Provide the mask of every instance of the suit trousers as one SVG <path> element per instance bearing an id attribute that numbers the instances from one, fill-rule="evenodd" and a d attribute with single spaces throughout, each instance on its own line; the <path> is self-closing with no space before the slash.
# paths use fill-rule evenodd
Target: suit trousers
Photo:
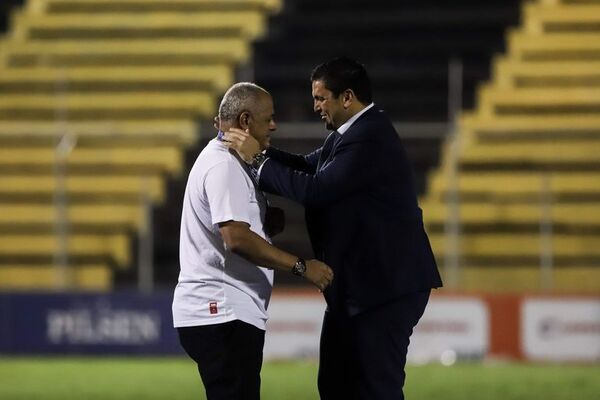
<path id="1" fill-rule="evenodd" d="M 369 308 L 352 317 L 342 312 L 326 311 L 322 327 L 320 347 L 320 361 L 318 377 L 318 388 L 322 400 L 400 400 L 404 399 L 403 388 L 405 377 L 404 371 L 409 340 L 415 326 L 423 314 L 429 298 L 430 290 L 405 295 L 391 303 Z"/>
<path id="2" fill-rule="evenodd" d="M 207 400 L 260 400 L 260 374 L 263 358 L 263 351 L 265 331 L 254 326 L 238 320 L 212 325 L 178 328 L 180 343 L 189 356 L 197 363 L 199 373 L 205 388 Z"/>

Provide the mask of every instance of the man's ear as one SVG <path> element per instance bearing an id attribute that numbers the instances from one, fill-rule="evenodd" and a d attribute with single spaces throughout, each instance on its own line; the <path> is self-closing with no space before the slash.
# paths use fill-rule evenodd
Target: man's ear
<path id="1" fill-rule="evenodd" d="M 349 108 L 355 99 L 356 98 L 354 93 L 352 89 L 347 89 L 342 93 L 343 105 L 345 109 Z"/>
<path id="2" fill-rule="evenodd" d="M 250 113 L 246 111 L 245 111 L 241 113 L 238 118 L 238 122 L 242 130 L 243 129 L 244 130 L 249 128 Z"/>

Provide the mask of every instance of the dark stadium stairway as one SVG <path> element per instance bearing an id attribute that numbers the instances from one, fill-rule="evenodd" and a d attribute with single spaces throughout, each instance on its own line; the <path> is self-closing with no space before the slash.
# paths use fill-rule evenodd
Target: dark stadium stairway
<path id="1" fill-rule="evenodd" d="M 312 0 L 300 1 L 286 1 L 283 12 L 270 18 L 268 37 L 255 44 L 253 68 L 257 82 L 270 89 L 279 106 L 276 111 L 280 120 L 314 120 L 310 99 L 309 73 L 316 64 L 334 56 L 346 55 L 357 59 L 365 64 L 372 78 L 376 102 L 388 112 L 395 121 L 443 122 L 447 120 L 448 64 L 453 59 L 462 60 L 464 73 L 463 106 L 472 109 L 475 89 L 478 82 L 489 78 L 491 56 L 504 50 L 504 35 L 507 28 L 518 23 L 520 0 L 496 0 L 486 1 L 464 0 L 448 2 L 443 0 L 359 1 L 334 0 L 325 2 Z"/>

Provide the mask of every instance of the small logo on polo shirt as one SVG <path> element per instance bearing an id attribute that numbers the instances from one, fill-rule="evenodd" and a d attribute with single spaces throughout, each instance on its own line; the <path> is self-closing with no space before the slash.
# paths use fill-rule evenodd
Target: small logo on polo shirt
<path id="1" fill-rule="evenodd" d="M 210 302 L 209 304 L 209 308 L 210 314 L 216 314 L 218 313 L 217 302 Z"/>

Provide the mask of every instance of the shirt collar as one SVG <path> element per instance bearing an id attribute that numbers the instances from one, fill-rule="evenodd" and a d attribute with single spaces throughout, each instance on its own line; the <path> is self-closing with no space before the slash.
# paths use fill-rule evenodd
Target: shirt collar
<path id="1" fill-rule="evenodd" d="M 344 134 L 358 118 L 368 110 L 374 106 L 374 103 L 370 103 L 370 104 L 360 111 L 353 116 L 341 126 L 336 130 L 341 134 Z"/>

